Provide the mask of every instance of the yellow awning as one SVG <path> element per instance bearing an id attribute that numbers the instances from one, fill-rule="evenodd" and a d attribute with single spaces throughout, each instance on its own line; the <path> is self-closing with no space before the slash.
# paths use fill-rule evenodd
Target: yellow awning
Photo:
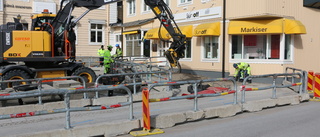
<path id="1" fill-rule="evenodd" d="M 213 23 L 207 23 L 198 25 L 194 30 L 193 36 L 219 36 L 220 34 L 220 22 L 217 22 Z"/>
<path id="2" fill-rule="evenodd" d="M 185 26 L 179 26 L 180 31 L 181 29 L 182 34 L 186 35 L 187 38 L 191 38 L 193 35 L 193 25 L 189 25 Z"/>
<path id="3" fill-rule="evenodd" d="M 300 21 L 296 20 L 285 19 L 285 26 L 284 33 L 287 34 L 306 34 L 306 29 L 305 27 Z"/>
<path id="4" fill-rule="evenodd" d="M 135 34 L 139 32 L 136 30 L 134 31 L 129 31 L 121 33 L 124 35 L 129 34 Z"/>
<path id="5" fill-rule="evenodd" d="M 156 28 L 148 30 L 144 37 L 144 39 L 160 39 L 158 33 L 159 35 L 159 28 Z M 162 38 L 167 40 L 171 38 L 170 34 L 169 34 L 165 28 L 161 28 L 160 30 L 160 34 Z"/>
<path id="6" fill-rule="evenodd" d="M 295 34 L 304 34 L 306 33 L 305 28 L 301 22 L 299 21 L 287 19 L 273 19 L 271 20 L 255 20 L 235 21 L 230 21 L 229 25 L 228 34 L 265 34 L 276 33 Z"/>

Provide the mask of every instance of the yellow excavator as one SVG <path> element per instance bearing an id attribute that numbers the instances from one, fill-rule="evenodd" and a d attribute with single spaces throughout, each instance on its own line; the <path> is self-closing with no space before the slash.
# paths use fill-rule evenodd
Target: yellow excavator
<path id="1" fill-rule="evenodd" d="M 15 21 L 0 25 L 0 74 L 1 80 L 17 80 L 39 78 L 46 78 L 70 76 L 82 76 L 88 84 L 95 81 L 96 75 L 93 70 L 85 66 L 80 62 L 75 61 L 76 50 L 75 46 L 76 36 L 73 30 L 77 22 L 92 10 L 96 9 L 106 4 L 123 1 L 121 0 L 61 0 L 59 11 L 55 14 L 51 14 L 49 10 L 44 10 L 43 13 L 32 16 L 32 23 L 31 30 L 26 30 L 16 17 Z M 165 55 L 172 67 L 180 67 L 178 60 L 184 56 L 185 42 L 186 44 L 185 36 L 181 32 L 177 25 L 174 21 L 173 16 L 168 6 L 161 0 L 145 0 L 145 2 L 153 11 L 161 23 L 161 26 L 165 27 L 173 39 L 173 41 L 168 51 L 166 51 Z M 84 7 L 87 9 L 82 15 L 75 19 L 73 19 L 72 12 L 77 7 Z M 26 82 L 20 83 L 1 83 L 1 89 L 14 86 L 16 84 L 26 84 Z"/>
<path id="2" fill-rule="evenodd" d="M 83 63 L 75 61 L 75 44 L 76 36 L 73 29 L 77 22 L 92 10 L 96 9 L 106 4 L 122 1 L 120 0 L 61 0 L 59 11 L 55 14 L 50 13 L 48 10 L 44 10 L 41 14 L 33 15 L 32 20 L 31 30 L 27 30 L 20 22 L 20 19 L 14 18 L 14 22 L 10 22 L 2 25 L 0 25 L 0 40 L 1 44 L 0 49 L 0 72 L 1 80 L 17 80 L 39 78 L 46 78 L 70 76 L 82 76 L 86 81 L 88 83 L 94 82 L 96 78 L 96 74 L 92 69 L 85 67 Z M 76 19 L 73 19 L 72 12 L 77 7 L 84 7 L 87 9 L 81 16 Z M 27 82 L 1 83 L 1 89 L 21 84 L 26 84 Z"/>

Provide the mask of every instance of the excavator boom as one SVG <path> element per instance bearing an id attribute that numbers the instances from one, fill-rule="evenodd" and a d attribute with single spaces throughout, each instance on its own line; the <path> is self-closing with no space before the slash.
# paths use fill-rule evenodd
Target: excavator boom
<path id="1" fill-rule="evenodd" d="M 161 24 L 160 28 L 163 27 L 166 29 L 171 36 L 173 40 L 169 48 L 165 53 L 165 57 L 167 58 L 170 63 L 171 67 L 175 67 L 178 65 L 178 61 L 179 59 L 184 57 L 184 52 L 186 44 L 186 37 L 181 31 L 175 21 L 172 13 L 170 9 L 167 5 L 163 0 L 144 0 L 146 5 L 148 5 L 152 10 L 160 22 Z M 161 35 L 160 38 L 161 40 Z"/>

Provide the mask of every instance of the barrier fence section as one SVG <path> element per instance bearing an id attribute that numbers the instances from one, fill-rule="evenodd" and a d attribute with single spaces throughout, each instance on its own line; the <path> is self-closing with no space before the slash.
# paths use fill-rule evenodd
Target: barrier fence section
<path id="1" fill-rule="evenodd" d="M 308 79 L 309 75 L 308 77 L 308 72 L 300 69 L 290 67 L 286 67 L 285 73 L 301 73 L 302 75 L 302 77 L 298 79 L 301 79 L 302 78 L 303 82 L 302 80 L 303 85 L 302 83 L 302 89 L 305 94 L 307 91 Z M 291 78 L 291 83 L 295 83 L 295 78 L 298 78 L 293 76 Z M 285 81 L 288 81 L 288 76 L 285 76 Z"/>
<path id="2" fill-rule="evenodd" d="M 136 77 L 136 76 L 140 76 L 142 78 L 143 76 L 141 75 L 145 75 L 155 73 L 166 73 L 161 71 L 160 71 L 158 72 L 145 72 L 129 73 L 124 73 L 114 74 L 110 74 L 102 75 L 98 76 L 95 82 L 95 87 L 101 87 L 101 86 L 103 87 L 104 85 L 99 85 L 99 82 L 102 78 L 107 77 L 124 76 L 133 76 L 132 82 L 134 83 L 123 83 L 123 85 L 128 86 L 133 86 L 133 93 L 135 94 L 137 93 L 136 89 L 137 91 L 137 86 L 140 85 L 145 85 L 151 83 L 159 82 L 163 82 L 163 81 L 167 82 L 171 80 L 170 78 L 168 79 L 161 80 L 160 78 L 160 81 L 152 81 L 148 82 L 148 80 L 142 80 L 139 82 L 137 82 Z M 99 98 L 98 93 L 97 91 L 96 94 L 96 98 Z M 120 84 L 116 84 L 114 86 L 118 85 Z"/>
<path id="3" fill-rule="evenodd" d="M 272 98 L 276 98 L 276 89 L 279 88 L 286 88 L 294 86 L 299 86 L 299 94 L 307 93 L 303 90 L 302 91 L 302 87 L 305 87 L 304 79 L 303 74 L 299 73 L 277 73 L 279 74 L 275 74 L 257 75 L 252 75 L 245 78 L 243 82 L 240 90 L 241 92 L 241 103 L 245 103 L 245 91 L 266 90 L 264 89 L 273 89 L 272 96 Z M 258 78 L 265 78 L 267 77 L 272 77 L 273 79 L 273 81 L 272 86 L 268 86 L 259 88 L 246 88 L 246 84 L 249 79 Z M 300 79 L 301 80 L 297 83 L 293 83 L 288 85 L 276 85 L 276 79 L 280 77 L 281 76 L 289 76 L 293 77 L 298 75 Z"/>
<path id="4" fill-rule="evenodd" d="M 79 88 L 86 88 L 86 84 L 84 78 L 83 78 L 79 76 L 68 76 L 66 77 L 50 78 L 40 78 L 32 79 L 16 80 L 10 80 L 0 81 L 0 84 L 7 83 L 11 83 L 20 82 L 18 83 L 25 82 L 35 82 L 37 83 L 37 87 L 38 91 L 39 92 L 41 93 L 43 89 L 42 88 L 42 83 L 45 82 L 57 80 L 75 79 L 79 79 L 82 82 L 83 86 Z M 42 96 L 38 96 L 38 103 L 41 104 L 42 104 Z M 84 91 L 84 98 L 87 98 L 87 95 Z M 10 95 L 14 95 L 18 93 L 10 93 Z"/>
<path id="5" fill-rule="evenodd" d="M 115 61 L 114 65 L 112 70 L 114 74 L 108 74 L 102 75 L 98 77 L 95 83 L 95 86 L 98 86 L 99 81 L 104 77 L 124 76 L 126 81 L 123 82 L 128 83 L 133 83 L 128 85 L 133 85 L 133 93 L 136 94 L 137 85 L 141 85 L 141 83 L 135 84 L 138 82 L 136 81 L 147 82 L 153 81 L 153 77 L 156 77 L 158 80 L 158 82 L 165 81 L 171 81 L 172 78 L 172 74 L 170 70 L 163 69 L 153 65 L 149 65 L 145 62 L 141 63 L 135 63 L 128 61 Z M 149 60 L 149 58 L 143 58 L 143 60 Z M 96 98 L 98 98 L 98 93 L 96 93 Z M 158 68 L 155 70 L 151 69 L 153 68 Z M 127 72 L 128 68 L 130 73 Z M 164 73 L 165 77 L 162 77 Z"/>
<path id="6" fill-rule="evenodd" d="M 314 84 L 315 80 L 314 81 L 315 75 L 313 71 L 309 71 L 308 74 L 308 78 L 307 82 L 308 80 L 307 89 L 308 91 L 312 91 L 313 92 L 315 82 Z"/>
<path id="7" fill-rule="evenodd" d="M 314 95 L 313 99 L 319 98 L 318 99 L 320 98 L 320 73 L 315 73 L 314 80 L 315 81 L 314 84 Z"/>
<path id="8" fill-rule="evenodd" d="M 49 111 L 45 111 L 29 112 L 14 114 L 4 115 L 0 115 L 0 119 L 15 118 L 31 116 L 48 114 L 51 113 L 58 113 L 65 112 L 66 114 L 66 125 L 65 129 L 70 129 L 71 127 L 70 112 L 76 111 L 80 111 L 97 110 L 115 108 L 129 105 L 129 119 L 133 121 L 133 99 L 131 91 L 126 86 L 122 85 L 119 85 L 115 86 L 100 87 L 94 88 L 81 88 L 59 89 L 43 89 L 42 92 L 38 92 L 37 90 L 33 90 L 29 91 L 6 94 L 0 94 L 0 101 L 6 100 L 23 98 L 32 97 L 51 95 L 64 95 L 64 101 L 66 108 L 57 109 Z M 121 89 L 127 91 L 129 98 L 128 102 L 107 106 L 85 107 L 80 107 L 70 108 L 70 94 L 79 93 L 92 92 L 109 90 L 113 90 L 115 89 Z"/>
<path id="9" fill-rule="evenodd" d="M 164 82 L 154 83 L 150 85 L 149 86 L 149 91 L 155 87 L 156 86 L 169 86 L 176 85 L 189 84 L 193 84 L 193 86 L 194 94 L 192 95 L 181 96 L 175 97 L 170 97 L 158 99 L 150 99 L 150 102 L 165 101 L 172 100 L 185 99 L 190 98 L 194 98 L 194 111 L 198 111 L 198 97 L 212 97 L 219 96 L 223 95 L 234 94 L 234 104 L 237 104 L 237 86 L 236 81 L 232 78 L 218 78 L 216 79 L 197 80 L 180 81 L 168 82 Z M 231 81 L 233 84 L 233 90 L 229 92 L 214 94 L 198 94 L 198 88 L 197 90 L 198 85 L 204 82 L 214 82 L 216 81 Z"/>

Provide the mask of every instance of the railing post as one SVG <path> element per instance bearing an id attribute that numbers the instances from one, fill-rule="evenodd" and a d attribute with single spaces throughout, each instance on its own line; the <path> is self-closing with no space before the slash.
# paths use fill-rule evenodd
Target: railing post
<path id="1" fill-rule="evenodd" d="M 64 96 L 65 100 L 64 100 L 66 108 L 66 125 L 65 129 L 69 129 L 73 128 L 71 127 L 70 112 L 70 94 L 69 93 L 65 93 Z"/>
<path id="2" fill-rule="evenodd" d="M 277 76 L 275 74 L 273 77 L 273 87 L 272 98 L 275 99 L 276 99 L 276 80 Z M 293 77 L 292 76 L 292 78 L 293 78 Z"/>
<path id="3" fill-rule="evenodd" d="M 198 83 L 194 83 L 196 84 L 193 84 L 194 96 L 195 96 L 194 99 L 194 110 L 195 112 L 198 111 L 198 91 L 197 87 Z"/>
<path id="4" fill-rule="evenodd" d="M 43 81 L 39 80 L 37 81 L 38 85 L 37 86 L 39 87 L 37 87 L 40 94 L 41 94 L 42 88 L 42 82 Z M 38 103 L 41 104 L 42 104 L 42 96 L 38 96 Z"/>

